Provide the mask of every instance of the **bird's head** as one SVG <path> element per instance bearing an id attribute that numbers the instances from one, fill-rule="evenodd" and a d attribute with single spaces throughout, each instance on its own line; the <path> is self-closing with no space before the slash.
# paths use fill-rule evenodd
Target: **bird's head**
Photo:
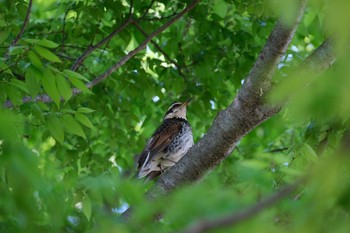
<path id="1" fill-rule="evenodd" d="M 179 102 L 177 102 L 173 103 L 168 109 L 164 117 L 164 119 L 177 118 L 181 118 L 186 119 L 186 108 L 189 103 L 190 99 L 183 103 Z"/>

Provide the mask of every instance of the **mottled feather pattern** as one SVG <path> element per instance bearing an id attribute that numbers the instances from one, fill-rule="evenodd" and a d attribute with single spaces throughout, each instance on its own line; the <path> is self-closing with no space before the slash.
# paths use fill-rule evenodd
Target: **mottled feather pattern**
<path id="1" fill-rule="evenodd" d="M 169 119 L 165 119 L 160 127 L 157 129 L 148 142 L 138 161 L 139 177 L 150 176 L 155 172 L 159 173 L 159 171 L 162 172 L 167 168 L 173 166 L 187 151 L 193 144 L 193 139 L 192 134 L 191 127 L 187 120 L 182 118 L 171 118 Z M 181 140 L 185 139 L 185 141 Z"/>

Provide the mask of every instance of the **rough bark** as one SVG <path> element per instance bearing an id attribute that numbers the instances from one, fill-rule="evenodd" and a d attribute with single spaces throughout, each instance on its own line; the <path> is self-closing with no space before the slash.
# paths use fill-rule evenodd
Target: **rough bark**
<path id="1" fill-rule="evenodd" d="M 242 87 L 234 100 L 230 106 L 220 112 L 205 136 L 189 150 L 187 154 L 171 169 L 161 176 L 153 188 L 148 192 L 148 196 L 152 199 L 160 195 L 168 192 L 185 183 L 194 182 L 200 179 L 207 172 L 215 167 L 231 153 L 239 140 L 257 126 L 277 113 L 281 108 L 264 103 L 264 96 L 271 88 L 271 84 L 272 76 L 282 55 L 284 55 L 289 44 L 302 17 L 307 0 L 302 0 L 296 13 L 294 23 L 290 25 L 285 25 L 280 19 L 271 33 L 263 49 L 250 72 L 246 78 Z"/>

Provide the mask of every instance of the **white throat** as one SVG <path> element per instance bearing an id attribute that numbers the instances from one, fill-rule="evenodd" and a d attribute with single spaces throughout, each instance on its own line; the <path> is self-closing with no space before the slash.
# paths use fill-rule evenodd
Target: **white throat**
<path id="1" fill-rule="evenodd" d="M 169 113 L 163 117 L 165 118 L 163 119 L 177 118 L 181 118 L 187 120 L 186 115 L 186 107 L 184 106 L 185 107 L 181 107 L 177 109 L 173 112 Z"/>

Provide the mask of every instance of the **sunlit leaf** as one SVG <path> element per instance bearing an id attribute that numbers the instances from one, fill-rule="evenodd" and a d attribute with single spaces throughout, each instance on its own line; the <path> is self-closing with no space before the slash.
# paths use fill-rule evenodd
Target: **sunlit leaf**
<path id="1" fill-rule="evenodd" d="M 29 51 L 28 56 L 32 64 L 36 67 L 40 69 L 44 66 L 43 65 L 39 56 L 35 53 L 31 51 Z"/>
<path id="2" fill-rule="evenodd" d="M 90 82 L 89 81 L 87 78 L 80 74 L 76 72 L 69 70 L 64 70 L 63 73 L 69 77 L 73 77 L 77 79 L 79 79 L 86 82 Z"/>
<path id="3" fill-rule="evenodd" d="M 47 123 L 48 128 L 53 137 L 61 144 L 63 144 L 64 140 L 64 133 L 63 126 L 59 119 L 54 115 L 53 115 L 49 117 Z"/>
<path id="4" fill-rule="evenodd" d="M 56 83 L 55 76 L 49 69 L 45 69 L 41 80 L 43 87 L 45 91 L 52 99 L 55 102 L 58 107 L 60 106 L 60 96 Z"/>
<path id="5" fill-rule="evenodd" d="M 68 78 L 73 85 L 84 92 L 85 93 L 92 94 L 92 92 L 86 87 L 85 83 L 75 77 L 72 76 L 68 77 Z"/>
<path id="6" fill-rule="evenodd" d="M 79 107 L 77 110 L 78 112 L 83 113 L 91 113 L 95 111 L 95 110 L 85 107 Z"/>
<path id="7" fill-rule="evenodd" d="M 59 46 L 60 45 L 52 41 L 48 40 L 44 38 L 44 39 L 38 41 L 37 44 L 44 47 L 49 48 L 55 48 Z"/>
<path id="8" fill-rule="evenodd" d="M 72 115 L 68 114 L 65 114 L 62 118 L 64 126 L 65 126 L 65 131 L 71 134 L 73 134 L 81 137 L 85 139 L 86 139 L 86 136 L 81 126 L 78 121 L 74 119 Z"/>
<path id="9" fill-rule="evenodd" d="M 88 117 L 83 114 L 78 112 L 78 113 L 75 114 L 75 118 L 82 124 L 90 128 L 94 128 L 94 126 L 91 122 Z"/>
<path id="10" fill-rule="evenodd" d="M 34 46 L 34 48 L 39 55 L 43 57 L 49 61 L 53 62 L 57 62 L 60 63 L 61 61 L 56 55 L 49 50 L 43 47 L 39 46 Z"/>
<path id="11" fill-rule="evenodd" d="M 72 88 L 71 88 L 69 83 L 64 76 L 58 73 L 56 75 L 56 81 L 59 92 L 65 101 L 68 101 L 72 96 Z"/>
<path id="12" fill-rule="evenodd" d="M 90 221 L 92 210 L 92 206 L 91 201 L 89 197 L 89 196 L 86 195 L 84 199 L 82 204 L 83 206 L 83 212 L 87 219 Z"/>

